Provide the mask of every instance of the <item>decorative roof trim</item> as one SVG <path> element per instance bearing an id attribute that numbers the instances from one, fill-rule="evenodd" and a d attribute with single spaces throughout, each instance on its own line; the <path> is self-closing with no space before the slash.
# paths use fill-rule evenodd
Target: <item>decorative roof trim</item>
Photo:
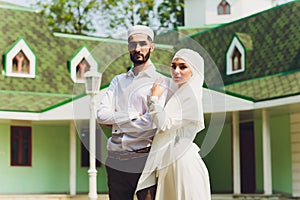
<path id="1" fill-rule="evenodd" d="M 63 33 L 59 33 L 55 32 L 54 34 L 53 32 L 54 36 L 58 37 L 74 39 L 79 39 L 92 41 L 96 41 L 107 42 L 114 43 L 127 44 L 127 40 L 120 40 L 107 38 L 103 38 L 90 36 L 79 35 Z"/>
<path id="2" fill-rule="evenodd" d="M 3 70 L 4 75 L 9 76 L 15 77 L 30 78 L 35 78 L 37 70 L 36 69 L 36 60 L 37 60 L 36 56 L 28 44 L 23 37 L 20 37 L 9 49 L 4 55 L 4 72 Z M 12 61 L 14 56 L 21 50 L 22 50 L 28 59 L 30 64 L 29 66 L 30 70 L 29 69 L 29 74 L 17 73 L 16 73 L 12 71 L 13 65 L 12 67 L 13 63 Z"/>
<path id="3" fill-rule="evenodd" d="M 34 9 L 20 6 L 12 4 L 6 3 L 8 4 L 0 4 L 0 8 L 6 9 L 10 9 L 23 11 L 34 12 L 38 13 L 40 11 L 38 11 Z"/>
<path id="4" fill-rule="evenodd" d="M 46 96 L 51 97 L 73 97 L 73 94 L 67 94 L 51 93 L 46 93 L 38 92 L 24 91 L 20 91 L 4 90 L 0 90 L 0 95 L 1 93 L 14 94 L 23 94 L 38 95 Z"/>
<path id="5" fill-rule="evenodd" d="M 79 109 L 84 111 L 80 113 L 74 113 L 74 105 L 80 105 L 86 108 L 88 108 L 89 97 L 86 95 L 80 97 L 75 100 L 67 102 L 67 101 L 63 104 L 57 105 L 49 110 L 45 110 L 45 111 L 41 113 L 37 113 L 16 111 L 6 111 L 0 110 L 0 120 L 24 120 L 25 117 L 28 120 L 36 121 L 59 120 L 68 120 L 85 119 L 89 119 L 89 109 Z M 272 107 L 286 105 L 290 104 L 299 103 L 300 94 L 296 95 L 289 96 L 281 98 L 268 100 L 259 102 L 252 102 L 246 99 L 242 99 L 231 94 L 226 94 L 204 89 L 204 93 L 209 96 L 209 99 L 213 95 L 219 98 L 225 98 L 226 101 L 231 102 L 230 104 L 215 110 L 205 109 L 204 114 L 209 113 L 237 111 L 248 110 L 252 110 Z M 103 97 L 106 91 L 107 90 L 101 90 L 99 94 L 99 98 Z M 63 115 L 60 113 L 64 113 Z"/>
<path id="6" fill-rule="evenodd" d="M 270 78 L 274 77 L 283 76 L 295 73 L 300 72 L 300 69 L 295 69 L 297 70 L 293 70 L 279 73 L 265 76 L 249 79 L 245 80 L 232 83 L 224 85 L 225 87 L 225 88 L 229 86 L 235 85 L 243 83 L 251 82 L 257 80 L 261 80 L 266 78 Z M 217 90 L 216 88 L 215 90 Z"/>
<path id="7" fill-rule="evenodd" d="M 128 41 L 126 40 L 115 39 L 99 37 L 95 36 L 89 36 L 79 35 L 63 33 L 54 32 L 53 35 L 56 37 L 67 38 L 72 39 L 76 39 L 92 41 L 106 42 L 111 43 L 125 44 L 126 46 L 128 43 Z M 173 47 L 172 45 L 160 44 L 155 44 L 155 47 L 158 48 L 162 48 L 173 49 Z"/>

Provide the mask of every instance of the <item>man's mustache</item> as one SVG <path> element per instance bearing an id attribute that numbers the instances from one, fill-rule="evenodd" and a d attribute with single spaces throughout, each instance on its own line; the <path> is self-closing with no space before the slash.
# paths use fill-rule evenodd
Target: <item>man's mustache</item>
<path id="1" fill-rule="evenodd" d="M 136 52 L 132 54 L 134 55 L 132 56 L 136 56 L 136 55 L 144 57 L 143 56 L 143 54 Z"/>

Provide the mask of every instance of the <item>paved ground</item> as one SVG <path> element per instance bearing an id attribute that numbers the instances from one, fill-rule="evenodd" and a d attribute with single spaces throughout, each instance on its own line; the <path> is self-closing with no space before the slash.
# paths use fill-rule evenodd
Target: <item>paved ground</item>
<path id="1" fill-rule="evenodd" d="M 89 199 L 87 195 L 77 195 L 73 196 L 61 194 L 62 195 L 58 194 L 59 195 L 0 195 L 0 200 L 89 200 Z M 300 200 L 300 198 L 281 197 L 278 195 L 267 196 L 263 195 L 225 195 L 219 194 L 221 195 L 212 195 L 212 200 L 296 200 L 296 199 Z M 108 195 L 104 194 L 99 194 L 97 200 L 109 200 Z"/>

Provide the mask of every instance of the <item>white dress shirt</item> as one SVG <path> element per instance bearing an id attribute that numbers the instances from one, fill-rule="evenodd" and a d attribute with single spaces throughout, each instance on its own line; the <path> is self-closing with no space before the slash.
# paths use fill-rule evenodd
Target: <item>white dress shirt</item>
<path id="1" fill-rule="evenodd" d="M 97 121 L 101 124 L 112 124 L 112 137 L 109 138 L 107 144 L 107 149 L 110 151 L 131 151 L 147 147 L 151 145 L 153 137 L 156 131 L 155 127 L 151 120 L 147 104 L 147 100 L 151 95 L 151 89 L 154 83 L 158 78 L 163 77 L 167 86 L 168 82 L 168 79 L 157 72 L 152 64 L 147 69 L 141 72 L 136 77 L 133 72 L 132 69 L 125 73 L 115 76 L 111 82 L 109 87 L 103 99 L 100 104 L 99 110 L 97 112 Z M 167 95 L 167 90 L 160 98 L 159 102 L 163 108 Z"/>

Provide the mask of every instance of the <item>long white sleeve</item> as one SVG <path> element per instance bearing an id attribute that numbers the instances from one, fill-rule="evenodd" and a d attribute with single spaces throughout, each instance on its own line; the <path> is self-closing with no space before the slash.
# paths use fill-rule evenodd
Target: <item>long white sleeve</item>
<path id="1" fill-rule="evenodd" d="M 103 99 L 100 104 L 100 106 L 97 112 L 97 119 L 98 123 L 103 124 L 118 124 L 120 125 L 130 121 L 137 118 L 138 117 L 138 113 L 130 112 L 132 113 L 124 112 L 125 111 L 119 112 L 121 111 L 116 112 L 115 110 L 116 110 L 113 102 L 115 101 L 115 96 L 116 94 L 114 92 L 117 85 L 117 80 L 118 79 L 114 78 L 111 83 Z"/>
<path id="2" fill-rule="evenodd" d="M 163 108 L 158 102 L 158 98 L 154 96 L 153 95 L 150 99 L 150 103 L 149 104 L 151 117 L 159 132 L 162 131 L 164 132 L 170 130 L 174 130 L 179 128 L 184 125 L 184 121 L 180 118 L 182 117 L 171 117 Z"/>

